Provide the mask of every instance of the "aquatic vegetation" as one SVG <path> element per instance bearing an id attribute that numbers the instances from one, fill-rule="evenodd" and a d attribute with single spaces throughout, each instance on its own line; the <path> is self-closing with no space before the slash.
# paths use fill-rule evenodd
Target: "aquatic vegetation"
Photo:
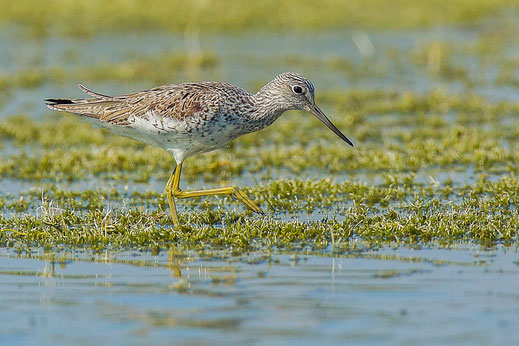
<path id="1" fill-rule="evenodd" d="M 200 250 L 221 248 L 248 251 L 267 248 L 280 250 L 304 248 L 318 250 L 333 246 L 334 251 L 347 252 L 360 246 L 370 248 L 395 244 L 406 245 L 419 245 L 430 241 L 446 245 L 462 242 L 471 242 L 489 246 L 499 243 L 508 245 L 517 241 L 519 225 L 519 213 L 515 207 L 519 201 L 519 177 L 511 175 L 490 183 L 483 175 L 474 185 L 452 187 L 452 182 L 421 184 L 412 183 L 413 177 L 387 177 L 387 185 L 376 186 L 355 182 L 334 183 L 328 179 L 316 181 L 302 180 L 280 180 L 248 191 L 262 204 L 268 205 L 271 216 L 264 219 L 247 217 L 240 211 L 226 211 L 218 199 L 208 199 L 198 211 L 191 211 L 182 215 L 187 221 L 183 229 L 174 228 L 164 200 L 158 210 L 150 210 L 163 195 L 155 192 L 125 194 L 119 191 L 91 190 L 74 192 L 49 186 L 42 199 L 42 191 L 31 191 L 20 196 L 2 197 L 0 207 L 5 213 L 0 219 L 0 244 L 10 247 L 41 246 L 53 248 L 61 245 L 94 249 L 140 247 L 147 250 L 153 247 L 166 248 L 171 244 Z M 321 220 L 307 219 L 306 214 L 318 210 L 325 217 Z M 280 220 L 275 215 L 288 215 Z"/>
<path id="2" fill-rule="evenodd" d="M 149 81 L 155 84 L 166 84 L 171 82 L 177 73 L 192 70 L 201 70 L 213 68 L 219 63 L 217 58 L 212 52 L 201 52 L 197 53 L 185 52 L 170 52 L 172 53 L 151 57 L 141 57 L 131 58 L 123 62 L 113 63 L 101 63 L 90 66 L 65 69 L 61 67 L 39 68 L 27 68 L 15 73 L 0 75 L 0 90 L 12 90 L 16 88 L 34 88 L 47 83 L 58 84 L 68 82 L 77 82 L 77 80 L 87 80 L 91 82 L 113 81 L 128 82 Z"/>
<path id="3" fill-rule="evenodd" d="M 376 28 L 395 29 L 464 23 L 474 23 L 481 19 L 518 6 L 515 0 L 467 0 L 457 1 L 439 0 L 435 1 L 383 0 L 354 1 L 324 0 L 317 7 L 313 2 L 263 0 L 248 2 L 236 0 L 222 2 L 216 1 L 155 1 L 151 3 L 140 0 L 121 0 L 106 2 L 101 0 L 81 1 L 48 1 L 44 4 L 35 0 L 17 1 L 15 6 L 7 2 L 0 3 L 0 24 L 17 24 L 37 36 L 53 34 L 57 33 L 76 36 L 89 36 L 109 32 L 120 32 L 150 30 L 162 30 L 178 32 L 193 31 L 211 32 L 215 31 L 238 32 L 256 29 L 265 30 L 301 30 L 331 28 Z"/>
<path id="4" fill-rule="evenodd" d="M 503 63 L 500 71 L 495 82 L 500 85 L 508 85 L 513 86 L 519 88 L 519 59 L 509 59 Z"/>
<path id="5" fill-rule="evenodd" d="M 488 246 L 516 244 L 519 219 L 516 208 L 519 193 L 517 137 L 518 133 L 519 103 L 509 101 L 495 101 L 474 93 L 451 93 L 439 88 L 423 93 L 397 90 L 361 89 L 324 91 L 319 96 L 319 102 L 329 109 L 333 121 L 359 144 L 355 149 L 347 149 L 322 127 L 316 126 L 315 119 L 295 112 L 287 114 L 272 127 L 260 133 L 243 137 L 228 148 L 191 158 L 184 175 L 191 180 L 219 181 L 251 174 L 263 181 L 246 191 L 271 214 L 267 219 L 252 218 L 241 209 L 230 208 L 220 198 L 206 198 L 203 202 L 183 201 L 179 204 L 187 226 L 181 230 L 173 228 L 161 186 L 154 190 L 128 192 L 124 189 L 65 189 L 56 187 L 54 183 L 66 181 L 73 183 L 86 179 L 124 182 L 129 185 L 165 179 L 171 172 L 174 162 L 165 151 L 108 133 L 72 116 L 51 114 L 39 120 L 20 113 L 0 120 L 0 140 L 11 149 L 1 154 L 0 177 L 35 183 L 39 186 L 16 195 L 6 194 L 1 195 L 0 244 L 21 250 L 40 245 L 53 250 L 65 247 L 99 250 L 138 247 L 149 250 L 167 248 L 172 244 L 201 251 L 209 249 L 232 249 L 237 252 L 267 249 L 279 251 L 322 251 L 332 248 L 335 254 L 354 252 L 390 245 L 420 246 L 431 242 L 447 246 L 467 242 Z M 309 175 L 316 170 L 331 177 L 326 179 L 274 179 L 278 174 Z M 439 181 L 425 172 L 441 169 L 445 175 Z M 450 177 L 454 171 L 463 177 L 455 181 Z"/>
<path id="6" fill-rule="evenodd" d="M 458 66 L 452 63 L 452 48 L 443 42 L 432 42 L 421 46 L 416 49 L 413 55 L 413 59 L 416 65 L 424 67 L 428 73 L 434 77 L 436 77 L 453 80 L 462 80 L 467 79 L 468 73 L 466 69 L 460 66 Z"/>
<path id="7" fill-rule="evenodd" d="M 516 5 L 512 0 L 411 2 L 349 1 L 326 0 L 319 9 L 310 9 L 309 4 L 287 1 L 280 6 L 291 11 L 272 11 L 280 3 L 268 0 L 253 3 L 241 2 L 155 2 L 151 5 L 140 1 L 91 2 L 48 2 L 44 10 L 30 0 L 11 6 L 0 4 L 0 22 L 6 27 L 23 26 L 51 46 L 56 35 L 95 36 L 101 31 L 110 37 L 104 40 L 82 38 L 90 51 L 115 41 L 111 34 L 155 30 L 186 34 L 171 38 L 183 49 L 163 48 L 156 54 L 132 48 L 91 60 L 82 58 L 81 50 L 65 43 L 52 58 L 46 48 L 17 60 L 15 52 L 0 73 L 0 101 L 3 113 L 0 122 L 0 178 L 7 188 L 0 191 L 0 244 L 20 250 L 43 246 L 49 249 L 119 249 L 136 247 L 154 252 L 174 246 L 211 253 L 220 248 L 238 253 L 260 250 L 350 253 L 391 245 L 419 246 L 449 246 L 467 243 L 489 246 L 517 244 L 519 180 L 519 105 L 516 94 L 519 66 L 515 57 L 517 24 L 513 19 L 490 17 Z M 174 229 L 161 184 L 173 171 L 173 158 L 162 150 L 109 133 L 73 116 L 44 113 L 39 92 L 49 92 L 49 87 L 66 87 L 78 82 L 99 83 L 102 91 L 123 84 L 131 91 L 187 79 L 236 79 L 228 69 L 269 71 L 291 69 L 324 75 L 316 99 L 331 119 L 357 146 L 349 149 L 309 115 L 291 111 L 265 131 L 243 137 L 220 150 L 191 158 L 184 172 L 185 186 L 214 187 L 240 183 L 270 215 L 264 219 L 251 216 L 240 207 L 216 197 L 178 203 L 187 227 Z M 337 39 L 327 41 L 333 48 L 315 55 L 302 50 L 272 54 L 244 54 L 238 63 L 211 43 L 219 32 L 268 31 L 275 28 L 276 32 L 330 28 Z M 372 54 L 363 54 L 355 42 L 339 48 L 341 42 L 359 34 L 343 28 L 382 29 L 422 28 L 446 23 L 473 23 L 449 36 L 435 30 L 406 32 L 392 43 L 393 36 L 368 31 L 365 35 L 373 46 Z M 237 83 L 252 90 L 263 85 L 262 74 L 252 75 Z M 305 45 L 311 39 L 305 33 L 297 45 Z M 18 95 L 29 95 L 28 100 L 18 101 Z M 71 22 L 71 13 L 83 13 Z M 263 35 L 257 32 L 252 38 L 259 41 Z M 267 11 L 269 20 L 258 21 Z M 242 41 L 228 40 L 229 47 Z M 189 47 L 192 39 L 201 47 Z M 118 6 L 120 11 L 107 11 Z"/>
<path id="8" fill-rule="evenodd" d="M 191 158 L 184 175 L 189 179 L 203 178 L 207 181 L 224 179 L 247 172 L 274 172 L 287 169 L 293 173 L 299 173 L 313 169 L 319 169 L 330 174 L 345 172 L 351 173 L 359 170 L 375 172 L 415 171 L 434 167 L 471 166 L 477 171 L 498 172 L 518 172 L 517 127 L 510 126 L 510 122 L 515 123 L 519 115 L 519 104 L 505 101 L 493 102 L 479 96 L 467 94 L 453 95 L 437 90 L 426 95 L 404 92 L 349 90 L 322 93 L 320 101 L 332 109 L 329 114 L 348 114 L 343 117 L 332 117 L 334 122 L 356 141 L 363 144 L 353 149 L 347 148 L 324 129 L 316 125 L 315 119 L 303 114 L 289 113 L 267 130 L 243 137 L 229 148 Z M 0 163 L 0 177 L 29 180 L 73 180 L 94 176 L 115 179 L 146 181 L 151 177 L 166 179 L 173 168 L 173 159 L 163 150 L 113 135 L 101 129 L 92 130 L 91 124 L 71 116 L 54 115 L 40 121 L 24 116 L 12 116 L 0 122 L 0 138 L 21 149 L 5 155 Z"/>

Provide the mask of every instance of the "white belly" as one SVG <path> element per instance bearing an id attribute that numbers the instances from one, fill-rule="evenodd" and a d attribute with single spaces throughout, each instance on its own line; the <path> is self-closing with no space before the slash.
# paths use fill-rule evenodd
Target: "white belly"
<path id="1" fill-rule="evenodd" d="M 120 126 L 103 123 L 99 124 L 106 128 L 111 132 L 155 146 L 163 148 L 173 155 L 177 163 L 183 162 L 185 159 L 198 153 L 208 152 L 220 148 L 224 146 L 234 139 L 246 133 L 240 123 L 236 121 L 230 121 L 224 117 L 217 117 L 209 121 L 203 121 L 193 118 L 186 121 L 169 118 L 159 117 L 149 112 L 146 118 L 130 117 L 128 120 L 132 123 L 128 126 Z"/>

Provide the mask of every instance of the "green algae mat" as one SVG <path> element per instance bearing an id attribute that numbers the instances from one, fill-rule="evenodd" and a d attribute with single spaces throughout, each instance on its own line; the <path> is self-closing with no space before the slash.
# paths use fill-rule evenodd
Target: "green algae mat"
<path id="1" fill-rule="evenodd" d="M 44 114 L 36 119 L 27 114 L 7 115 L 0 123 L 0 134 L 4 150 L 0 170 L 7 192 L 0 197 L 2 231 L 0 241 L 7 246 L 66 246 L 97 249 L 120 247 L 162 248 L 174 244 L 197 248 L 230 248 L 242 250 L 284 248 L 334 249 L 340 251 L 394 244 L 417 246 L 433 241 L 444 245 L 466 242 L 490 246 L 515 243 L 519 224 L 517 207 L 519 187 L 517 145 L 519 106 L 517 102 L 462 93 L 452 94 L 445 90 L 434 90 L 420 95 L 410 91 L 384 91 L 334 90 L 317 95 L 335 116 L 334 121 L 357 141 L 354 149 L 347 148 L 306 114 L 288 114 L 267 130 L 238 140 L 230 148 L 188 159 L 185 172 L 189 186 L 218 186 L 231 183 L 248 186 L 247 192 L 269 213 L 265 218 L 252 215 L 236 204 L 229 204 L 218 198 L 208 198 L 183 202 L 181 206 L 184 229 L 174 229 L 162 187 L 172 169 L 173 160 L 161 150 L 115 136 L 73 117 Z"/>
<path id="2" fill-rule="evenodd" d="M 254 6 L 232 1 L 224 10 L 216 1 L 182 6 L 175 2 L 164 2 L 160 12 L 154 5 L 140 21 L 135 17 L 144 4 L 138 1 L 115 2 L 105 6 L 94 2 L 48 3 L 44 11 L 29 0 L 1 11 L 0 20 L 5 27 L 0 42 L 6 54 L 0 63 L 0 180 L 0 244 L 22 251 L 36 247 L 51 249 L 167 249 L 172 245 L 201 250 L 230 249 L 238 251 L 272 250 L 287 251 L 332 251 L 337 254 L 398 245 L 410 246 L 470 244 L 514 246 L 519 225 L 518 200 L 519 71 L 516 5 L 515 1 L 411 3 L 391 4 L 325 1 L 319 11 L 309 14 L 308 5 L 298 6 L 285 18 L 276 12 L 264 26 L 252 19 L 246 31 L 242 30 L 246 19 L 272 9 L 274 2 L 258 1 Z M 82 96 L 75 86 L 79 82 L 108 94 L 136 91 L 162 84 L 192 80 L 222 80 L 254 91 L 278 72 L 292 69 L 308 76 L 316 86 L 316 100 L 339 128 L 355 141 L 356 148 L 348 148 L 306 113 L 290 112 L 266 130 L 237 139 L 229 147 L 186 160 L 184 188 L 221 187 L 229 184 L 241 186 L 268 212 L 265 218 L 251 214 L 235 203 L 218 197 L 179 202 L 184 228 L 173 228 L 163 189 L 174 163 L 171 157 L 162 150 L 116 136 L 72 116 L 46 111 L 41 99 L 55 95 Z M 121 9 L 107 22 L 104 12 L 114 7 Z M 386 10 L 393 14 L 392 21 L 379 19 Z M 282 36 L 270 34 L 276 26 L 285 30 Z M 78 23 L 70 24 L 71 12 L 79 14 Z M 197 13 L 188 19 L 182 11 Z M 288 10 L 296 3 L 284 2 Z M 165 13 L 174 13 L 167 22 Z"/>

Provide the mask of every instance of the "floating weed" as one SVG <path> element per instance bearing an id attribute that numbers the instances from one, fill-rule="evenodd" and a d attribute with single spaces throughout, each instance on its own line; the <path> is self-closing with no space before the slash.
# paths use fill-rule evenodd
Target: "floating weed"
<path id="1" fill-rule="evenodd" d="M 431 185 L 417 184 L 410 188 L 392 177 L 390 185 L 374 187 L 359 183 L 334 183 L 327 179 L 316 181 L 288 180 L 276 181 L 265 188 L 256 188 L 249 191 L 263 204 L 267 201 L 272 207 L 271 216 L 264 218 L 219 206 L 218 199 L 206 200 L 202 208 L 184 209 L 182 216 L 185 226 L 179 229 L 174 228 L 168 212 L 161 209 L 130 208 L 125 205 L 128 200 L 136 203 L 162 197 L 154 193 L 122 195 L 109 193 L 111 200 L 95 209 L 85 207 L 69 208 L 71 196 L 82 201 L 80 205 L 90 205 L 89 199 L 98 200 L 107 193 L 99 190 L 73 194 L 55 189 L 42 199 L 36 192 L 28 192 L 26 199 L 40 205 L 35 214 L 19 213 L 0 218 L 0 243 L 8 245 L 55 247 L 59 245 L 97 250 L 109 248 L 122 249 L 134 246 L 146 249 L 166 247 L 172 243 L 194 249 L 234 249 L 238 251 L 249 251 L 270 248 L 293 250 L 306 248 L 318 251 L 331 247 L 338 253 L 349 251 L 353 242 L 362 241 L 369 248 L 398 244 L 412 246 L 433 242 L 445 245 L 463 242 L 470 242 L 491 246 L 499 243 L 509 245 L 518 241 L 519 215 L 515 207 L 519 193 L 519 178 L 512 175 L 493 182 L 482 178 L 474 185 L 455 186 L 432 183 L 436 192 L 433 198 L 427 195 Z M 303 221 L 304 217 L 296 217 L 291 221 L 278 219 L 277 215 L 284 214 L 296 216 L 317 208 L 321 210 L 336 208 L 332 218 L 308 219 Z M 461 198 L 459 203 L 453 203 L 441 189 L 448 189 Z M 387 202 L 382 196 L 400 196 Z M 344 201 L 349 201 L 349 206 L 338 208 Z M 505 186 L 509 194 L 500 193 Z M 370 193 L 378 197 L 371 200 Z M 112 204 L 122 206 L 113 209 Z"/>
<path id="2" fill-rule="evenodd" d="M 156 220 L 162 216 L 153 213 L 130 211 L 113 212 L 107 221 L 107 214 L 99 211 L 86 213 L 83 218 L 75 218 L 69 214 L 60 214 L 45 222 L 34 216 L 27 215 L 22 218 L 8 220 L 0 220 L 2 227 L 15 230 L 15 232 L 3 232 L 0 241 L 11 244 L 18 242 L 34 245 L 54 246 L 60 244 L 70 246 L 97 249 L 109 247 L 116 248 L 163 246 L 173 243 L 196 249 L 211 248 L 236 249 L 242 251 L 268 247 L 293 249 L 300 247 L 308 247 L 314 249 L 324 249 L 333 244 L 337 247 L 344 243 L 348 243 L 354 237 L 378 246 L 396 243 L 407 245 L 436 241 L 441 243 L 468 242 L 482 243 L 486 245 L 500 243 L 509 244 L 516 241 L 519 219 L 516 211 L 490 214 L 486 211 L 466 210 L 454 207 L 449 210 L 433 205 L 421 205 L 420 210 L 413 210 L 408 213 L 392 215 L 392 219 L 388 220 L 380 215 L 369 215 L 352 209 L 342 218 L 332 220 L 311 222 L 283 222 L 270 219 L 260 220 L 253 218 L 242 219 L 238 222 L 226 223 L 224 227 L 216 225 L 200 224 L 204 217 L 192 212 L 188 217 L 188 226 L 183 230 L 175 230 L 170 227 L 157 225 Z M 64 215 L 69 219 L 64 223 Z M 24 231 L 18 231 L 21 227 Z"/>
<path id="3" fill-rule="evenodd" d="M 100 0 L 63 2 L 59 1 L 47 1 L 44 6 L 36 0 L 27 0 L 13 7 L 7 2 L 0 3 L 0 24 L 19 24 L 35 37 L 57 33 L 79 37 L 94 35 L 100 32 L 116 32 L 162 30 L 177 32 L 195 31 L 210 32 L 218 31 L 237 32 L 256 29 L 269 30 L 292 30 L 353 27 L 358 28 L 412 28 L 444 24 L 473 23 L 518 4 L 512 0 L 463 0 L 454 2 L 446 0 L 438 0 L 432 3 L 400 0 L 397 7 L 391 0 L 348 1 L 332 0 L 323 0 L 317 8 L 314 4 L 290 0 L 280 3 L 274 0 L 258 0 L 253 3 L 234 0 L 223 2 L 188 2 L 179 0 L 169 1 L 162 0 L 151 3 L 139 1 L 119 0 L 107 2 Z"/>

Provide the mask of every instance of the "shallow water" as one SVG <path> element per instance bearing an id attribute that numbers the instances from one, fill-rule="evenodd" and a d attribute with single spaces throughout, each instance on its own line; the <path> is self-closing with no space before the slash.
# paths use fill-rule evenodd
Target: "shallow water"
<path id="1" fill-rule="evenodd" d="M 51 112 L 43 105 L 42 98 L 60 95 L 71 97 L 84 97 L 83 93 L 76 87 L 77 83 L 83 83 L 94 89 L 107 94 L 127 93 L 152 87 L 152 82 L 139 80 L 131 82 L 76 80 L 74 76 L 82 69 L 87 69 L 103 63 L 122 63 L 135 58 L 148 59 L 156 55 L 186 52 L 211 52 L 218 59 L 217 67 L 207 70 L 177 71 L 164 71 L 165 75 L 171 74 L 170 82 L 201 79 L 226 81 L 254 90 L 273 75 L 286 70 L 304 71 L 317 87 L 317 102 L 320 90 L 345 90 L 355 88 L 363 90 L 383 89 L 399 91 L 407 90 L 422 93 L 438 88 L 448 93 L 474 93 L 493 101 L 519 99 L 519 88 L 496 83 L 496 75 L 505 56 L 512 58 L 517 55 L 519 44 L 511 35 L 505 49 L 490 58 L 457 50 L 455 46 L 460 41 L 465 45 L 476 44 L 487 36 L 504 28 L 518 26 L 511 18 L 501 18 L 501 24 L 490 20 L 474 28 L 436 28 L 419 31 L 379 31 L 357 32 L 349 30 L 275 35 L 264 33 L 251 33 L 230 35 L 208 34 L 197 36 L 188 36 L 153 32 L 141 34 L 117 35 L 102 35 L 88 39 L 76 39 L 51 37 L 39 40 L 24 39 L 7 30 L 0 34 L 0 48 L 7 53 L 0 58 L 0 72 L 8 76 L 27 69 L 63 68 L 66 76 L 65 81 L 58 83 L 46 83 L 30 88 L 19 88 L 9 92 L 0 108 L 0 119 L 15 114 L 27 114 L 37 119 Z M 455 78 L 449 79 L 427 74 L 424 67 L 411 63 L 418 47 L 432 42 L 441 42 L 454 45 L 452 59 L 448 62 L 467 69 L 468 77 L 479 81 L 474 86 Z M 266 178 L 264 172 L 233 177 L 233 185 L 252 185 L 256 182 L 263 183 L 279 176 L 283 177 L 283 172 L 275 172 Z M 474 176 L 470 167 L 462 172 L 440 172 L 433 178 L 441 180 L 443 175 L 455 174 L 455 182 L 464 183 L 474 181 Z M 20 192 L 19 183 L 3 179 L 1 192 Z M 366 55 L 355 41 L 359 34 L 373 46 L 372 52 Z M 328 66 L 329 59 L 343 59 L 351 67 L 344 70 Z M 8 146 L 0 147 L 0 158 L 8 157 L 21 149 Z M 308 172 L 302 172 L 302 176 L 315 179 L 327 176 L 326 172 L 313 170 Z M 163 190 L 163 183 L 151 182 L 148 189 Z M 429 180 L 429 174 L 419 175 L 419 181 Z M 198 188 L 203 183 L 195 181 L 189 185 Z M 329 110 L 331 118 L 338 116 L 335 110 Z M 353 174 L 363 176 L 362 172 L 348 172 L 348 177 Z M 515 126 L 517 121 L 506 118 L 512 122 L 509 126 Z M 340 181 L 343 177 L 335 175 L 334 179 Z M 106 185 L 105 181 L 94 183 Z M 447 115 L 443 120 L 450 121 Z M 23 148 L 30 152 L 32 148 Z M 395 114 L 396 119 L 402 114 Z"/>
<path id="2" fill-rule="evenodd" d="M 422 93 L 439 87 L 451 92 L 464 92 L 468 87 L 455 78 L 446 80 L 424 73 L 423 69 L 411 63 L 412 57 L 420 46 L 433 42 L 443 42 L 455 46 L 462 42 L 466 46 L 499 31 L 517 27 L 516 18 L 499 18 L 499 22 L 488 21 L 475 28 L 435 28 L 427 30 L 403 31 L 374 31 L 360 32 L 345 30 L 274 35 L 267 33 L 181 35 L 157 32 L 117 35 L 101 35 L 89 39 L 49 38 L 38 40 L 28 40 L 13 34 L 12 30 L 4 30 L 0 35 L 0 47 L 4 53 L 0 58 L 0 73 L 8 75 L 31 69 L 65 68 L 65 73 L 74 75 L 74 69 L 88 68 L 105 63 L 122 63 L 133 59 L 148 58 L 162 54 L 211 52 L 218 60 L 218 64 L 215 68 L 204 70 L 163 71 L 170 84 L 188 80 L 219 80 L 229 82 L 246 88 L 257 89 L 259 82 L 265 82 L 278 73 L 288 70 L 304 71 L 319 90 L 358 88 L 373 89 L 410 90 Z M 85 96 L 76 86 L 79 82 L 107 94 L 122 94 L 154 87 L 150 82 L 137 80 L 131 83 L 105 82 L 72 79 L 61 83 L 45 83 L 36 87 L 10 93 L 6 103 L 0 110 L 0 118 L 23 109 L 30 109 L 36 117 L 49 112 L 42 102 L 42 98 L 64 95 L 74 98 Z M 493 100 L 516 100 L 519 96 L 519 88 L 494 83 L 501 61 L 489 59 L 470 52 L 456 50 L 451 62 L 466 69 L 470 77 L 480 81 L 469 89 Z M 519 44 L 513 36 L 508 38 L 506 49 L 495 53 L 500 57 L 516 58 Z M 353 71 L 330 68 L 325 62 L 331 59 L 341 59 L 351 65 Z M 372 48 L 366 53 L 358 42 L 359 35 Z"/>
<path id="3" fill-rule="evenodd" d="M 131 252 L 105 255 L 76 254 L 54 261 L 41 259 L 42 253 L 35 253 L 32 258 L 23 258 L 4 248 L 0 250 L 0 337 L 4 343 L 30 344 L 73 343 L 92 344 L 165 343 L 254 344 L 376 343 L 416 344 L 427 339 L 427 344 L 459 343 L 494 344 L 519 342 L 519 304 L 519 265 L 517 251 L 501 249 L 486 251 L 468 247 L 459 249 L 384 250 L 351 257 L 335 258 L 310 255 L 271 255 L 255 253 L 247 257 L 203 258 L 194 253 L 164 252 L 156 256 Z"/>

